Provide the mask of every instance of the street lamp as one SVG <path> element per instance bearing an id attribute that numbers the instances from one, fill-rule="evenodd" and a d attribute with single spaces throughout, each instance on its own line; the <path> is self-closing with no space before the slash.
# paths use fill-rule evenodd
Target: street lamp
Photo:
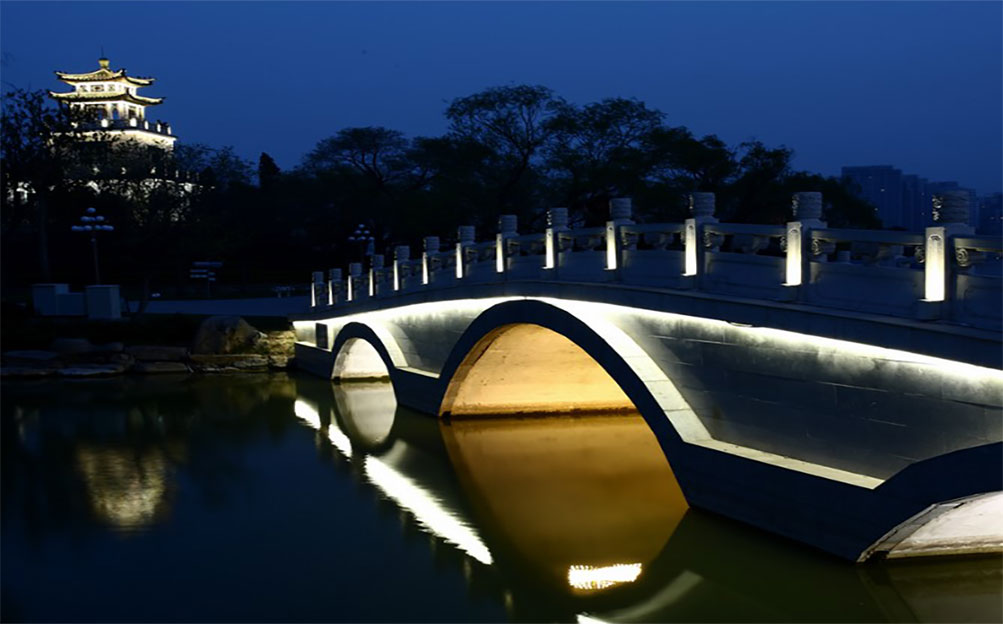
<path id="1" fill-rule="evenodd" d="M 95 280 L 95 284 L 101 284 L 100 279 L 96 236 L 98 232 L 110 232 L 114 231 L 114 226 L 105 223 L 105 217 L 97 214 L 95 208 L 89 206 L 86 210 L 84 215 L 80 217 L 81 224 L 71 226 L 71 231 L 86 233 L 90 235 L 90 239 L 92 250 Z"/>
<path id="2" fill-rule="evenodd" d="M 375 239 L 372 235 L 371 231 L 363 224 L 359 224 L 353 233 L 346 239 L 351 243 L 357 243 L 359 246 L 361 260 L 368 256 L 372 256 L 375 252 Z"/>

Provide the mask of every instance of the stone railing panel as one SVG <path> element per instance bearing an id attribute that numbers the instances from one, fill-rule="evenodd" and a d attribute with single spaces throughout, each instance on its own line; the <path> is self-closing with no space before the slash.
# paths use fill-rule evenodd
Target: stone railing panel
<path id="1" fill-rule="evenodd" d="M 952 304 L 951 309 L 951 319 L 960 323 L 986 329 L 1000 329 L 1003 325 L 1003 247 L 1003 241 L 995 237 L 956 236 L 952 239 L 953 245 L 953 282 L 950 286 Z"/>
<path id="2" fill-rule="evenodd" d="M 918 233 L 881 230 L 826 229 L 810 230 L 808 288 L 805 292 L 804 301 L 816 305 L 882 314 L 889 314 L 912 318 L 917 315 L 917 302 L 924 297 L 924 273 L 921 261 L 924 242 L 924 236 Z"/>
<path id="3" fill-rule="evenodd" d="M 619 279 L 624 283 L 665 288 L 688 288 L 692 280 L 685 275 L 684 223 L 679 223 L 661 224 L 625 225 L 620 227 L 621 253 L 621 262 Z"/>
<path id="4" fill-rule="evenodd" d="M 703 265 L 699 281 L 701 290 L 738 296 L 774 299 L 785 299 L 788 295 L 783 285 L 785 276 L 785 258 L 781 251 L 781 241 L 787 232 L 783 226 L 718 223 L 704 225 L 704 248 Z"/>

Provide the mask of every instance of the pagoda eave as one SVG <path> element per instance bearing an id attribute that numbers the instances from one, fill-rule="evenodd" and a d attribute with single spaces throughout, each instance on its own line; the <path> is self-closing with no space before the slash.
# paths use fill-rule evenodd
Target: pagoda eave
<path id="1" fill-rule="evenodd" d="M 149 86 L 156 80 L 152 78 L 134 77 L 125 74 L 125 70 L 121 70 L 114 72 L 107 70 L 100 70 L 86 74 L 71 74 L 66 72 L 56 71 L 54 72 L 59 80 L 71 85 L 78 83 L 89 82 L 126 82 L 135 86 Z"/>
<path id="2" fill-rule="evenodd" d="M 48 93 L 54 100 L 72 103 L 94 103 L 123 101 L 134 104 L 148 106 L 162 104 L 165 98 L 151 98 L 132 94 L 127 92 L 110 94 L 105 92 L 97 93 L 88 93 L 84 94 L 77 92 L 61 93 L 50 91 Z"/>

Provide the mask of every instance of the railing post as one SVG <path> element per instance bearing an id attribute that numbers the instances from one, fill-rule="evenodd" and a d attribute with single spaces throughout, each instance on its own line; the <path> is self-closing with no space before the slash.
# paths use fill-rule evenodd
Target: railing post
<path id="1" fill-rule="evenodd" d="M 940 225 L 926 228 L 924 250 L 924 298 L 918 303 L 917 316 L 924 321 L 939 318 L 945 315 L 944 302 L 951 300 L 957 294 L 952 292 L 954 250 L 950 240 L 956 235 L 971 235 L 975 230 L 968 224 L 970 207 L 968 192 L 951 190 L 936 194 L 931 198 L 933 219 Z"/>
<path id="2" fill-rule="evenodd" d="M 338 301 L 341 289 L 342 275 L 342 269 L 330 269 L 328 275 L 328 306 L 334 306 Z"/>
<path id="3" fill-rule="evenodd" d="M 375 297 L 383 293 L 380 292 L 383 280 L 384 256 L 381 254 L 374 254 L 371 256 L 369 276 L 369 297 Z"/>
<path id="4" fill-rule="evenodd" d="M 519 235 L 517 233 L 517 215 L 500 215 L 498 225 L 499 230 L 496 236 L 496 273 L 505 273 L 508 268 L 507 260 L 509 253 L 509 247 L 506 239 Z"/>
<path id="5" fill-rule="evenodd" d="M 362 272 L 362 263 L 358 262 L 354 262 L 349 264 L 349 272 L 347 280 L 347 301 L 353 301 L 359 298 L 360 294 L 358 291 L 358 280 L 361 276 Z"/>
<path id="6" fill-rule="evenodd" d="M 311 286 L 311 308 L 315 308 L 319 306 L 322 299 L 322 295 L 324 284 L 324 273 L 321 271 L 316 271 L 312 273 Z"/>
<path id="7" fill-rule="evenodd" d="M 620 235 L 620 226 L 634 223 L 631 218 L 632 214 L 631 198 L 614 198 L 609 201 L 610 220 L 606 224 L 606 270 L 616 271 L 621 264 L 620 251 Z"/>
<path id="8" fill-rule="evenodd" d="M 790 288 L 786 300 L 796 300 L 802 292 L 801 287 L 807 277 L 809 285 L 811 281 L 810 270 L 811 230 L 824 228 L 828 225 L 821 220 L 822 208 L 822 194 L 818 192 L 798 192 L 793 195 L 792 200 L 793 213 L 796 220 L 787 223 L 785 237 L 786 246 L 785 280 L 782 285 Z"/>
<path id="9" fill-rule="evenodd" d="M 703 270 L 704 262 L 703 226 L 708 223 L 715 223 L 719 221 L 714 217 L 715 207 L 715 194 L 708 192 L 694 192 L 689 195 L 689 210 L 693 216 L 685 221 L 684 228 L 684 277 L 690 278 L 692 287 L 699 287 L 699 277 Z"/>
<path id="10" fill-rule="evenodd" d="M 435 236 L 426 236 L 424 239 L 424 248 L 422 258 L 422 284 L 427 285 L 430 281 L 430 276 L 435 270 L 433 263 L 437 261 L 436 255 L 439 253 L 440 245 L 439 237 Z"/>
<path id="11" fill-rule="evenodd" d="M 456 278 L 461 280 L 466 274 L 466 268 L 465 247 L 475 244 L 475 228 L 471 225 L 464 225 L 458 227 L 455 264 Z"/>
<path id="12" fill-rule="evenodd" d="M 408 262 L 410 253 L 408 245 L 397 245 L 394 250 L 393 273 L 393 291 L 400 291 L 402 286 L 402 280 L 405 276 L 401 264 Z"/>
<path id="13" fill-rule="evenodd" d="M 568 209 L 564 207 L 556 207 L 548 210 L 547 217 L 548 226 L 545 231 L 545 269 L 556 269 L 558 265 L 557 258 L 559 249 L 559 242 L 557 238 L 560 232 L 568 231 Z"/>

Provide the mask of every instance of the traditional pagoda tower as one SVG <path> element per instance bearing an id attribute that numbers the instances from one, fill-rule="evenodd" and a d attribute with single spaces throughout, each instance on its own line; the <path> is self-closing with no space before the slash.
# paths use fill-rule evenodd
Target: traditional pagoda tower
<path id="1" fill-rule="evenodd" d="M 155 98 L 137 95 L 138 89 L 152 84 L 155 79 L 128 76 L 125 69 L 113 71 L 107 58 L 99 58 L 99 69 L 88 73 L 78 74 L 56 71 L 58 79 L 74 87 L 75 91 L 64 93 L 48 92 L 51 98 L 85 114 L 94 121 L 94 131 L 120 134 L 126 138 L 172 151 L 176 138 L 172 133 L 170 125 L 159 120 L 150 123 L 146 115 L 146 107 L 161 104 L 165 98 Z"/>

